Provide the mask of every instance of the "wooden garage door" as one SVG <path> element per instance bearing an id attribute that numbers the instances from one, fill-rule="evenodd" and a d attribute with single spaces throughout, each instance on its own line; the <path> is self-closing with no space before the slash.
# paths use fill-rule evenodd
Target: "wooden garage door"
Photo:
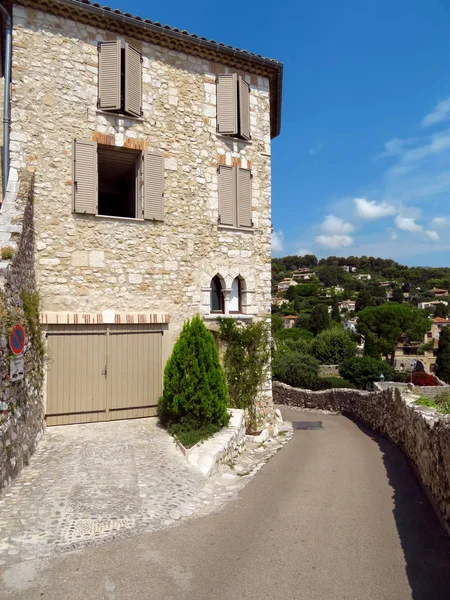
<path id="1" fill-rule="evenodd" d="M 47 333 L 48 349 L 46 416 L 47 425 L 69 424 L 151 416 L 155 415 L 157 403 L 162 387 L 162 365 L 161 358 L 162 332 L 155 330 L 153 325 L 125 326 L 118 325 L 100 326 L 86 326 L 68 325 L 50 327 Z"/>

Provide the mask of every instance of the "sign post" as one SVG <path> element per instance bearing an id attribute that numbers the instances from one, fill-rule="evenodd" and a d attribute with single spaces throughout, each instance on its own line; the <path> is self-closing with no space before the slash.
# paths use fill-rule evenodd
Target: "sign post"
<path id="1" fill-rule="evenodd" d="M 9 338 L 9 345 L 11 352 L 15 355 L 10 362 L 10 379 L 13 381 L 21 381 L 24 377 L 24 360 L 23 353 L 25 342 L 25 332 L 21 324 L 15 324 L 11 330 Z"/>

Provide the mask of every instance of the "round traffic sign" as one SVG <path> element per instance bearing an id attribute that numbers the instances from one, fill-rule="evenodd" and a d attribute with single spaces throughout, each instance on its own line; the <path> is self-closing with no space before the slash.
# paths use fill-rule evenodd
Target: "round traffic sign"
<path id="1" fill-rule="evenodd" d="M 21 324 L 17 324 L 12 327 L 9 339 L 9 345 L 11 350 L 13 354 L 17 355 L 21 354 L 24 348 L 25 340 L 25 332 Z"/>

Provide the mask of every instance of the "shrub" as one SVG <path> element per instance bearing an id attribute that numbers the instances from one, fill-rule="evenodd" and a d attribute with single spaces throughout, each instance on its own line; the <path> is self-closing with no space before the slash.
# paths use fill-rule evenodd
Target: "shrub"
<path id="1" fill-rule="evenodd" d="M 325 377 L 319 377 L 315 389 L 318 390 L 323 390 L 341 388 L 351 388 L 349 389 L 355 388 L 355 385 L 349 381 L 340 377 L 334 376 L 327 376 Z"/>
<path id="2" fill-rule="evenodd" d="M 394 371 L 391 381 L 396 382 L 402 383 L 406 383 L 407 382 L 410 375 L 408 372 Z"/>
<path id="3" fill-rule="evenodd" d="M 276 339 L 282 340 L 291 339 L 296 340 L 300 340 L 300 339 L 309 341 L 313 339 L 312 333 L 303 329 L 297 328 L 290 329 L 283 329 L 275 333 Z"/>
<path id="4" fill-rule="evenodd" d="M 191 320 L 186 321 L 180 336 L 174 346 L 171 356 L 167 362 L 164 373 L 164 387 L 163 394 L 158 404 L 158 415 L 163 425 L 169 426 L 175 423 L 181 423 L 186 420 L 195 420 L 201 424 L 214 424 L 223 427 L 229 420 L 227 410 L 228 396 L 224 373 L 219 361 L 218 351 L 212 335 L 206 328 L 201 318 L 197 315 Z"/>
<path id="5" fill-rule="evenodd" d="M 190 448 L 199 442 L 207 439 L 220 430 L 219 426 L 215 424 L 207 423 L 206 424 L 194 419 L 183 418 L 180 423 L 172 423 L 168 428 L 169 433 L 178 439 L 181 444 L 186 448 Z"/>
<path id="6" fill-rule="evenodd" d="M 420 396 L 416 403 L 423 406 L 428 406 L 434 408 L 443 414 L 450 414 L 450 394 L 447 392 L 441 392 L 436 394 L 435 398 L 431 399 L 425 396 Z"/>
<path id="7" fill-rule="evenodd" d="M 441 379 L 447 383 L 450 383 L 450 329 L 446 327 L 442 327 L 439 337 L 438 353 L 436 363 L 436 375 Z"/>
<path id="8" fill-rule="evenodd" d="M 425 372 L 413 372 L 412 375 L 408 375 L 407 381 L 417 386 L 439 386 L 439 383 L 437 379 L 434 375 L 429 374 Z"/>
<path id="9" fill-rule="evenodd" d="M 6 246 L 1 248 L 0 254 L 2 259 L 4 260 L 8 260 L 12 258 L 15 254 L 15 249 L 10 246 Z"/>
<path id="10" fill-rule="evenodd" d="M 358 387 L 365 389 L 376 381 L 380 380 L 382 374 L 386 380 L 391 380 L 393 372 L 392 367 L 385 362 L 369 357 L 356 357 L 347 359 L 340 365 L 339 372 L 344 379 L 347 379 Z"/>
<path id="11" fill-rule="evenodd" d="M 295 387 L 313 389 L 317 382 L 319 369 L 319 362 L 313 357 L 309 355 L 294 353 L 286 353 L 275 358 L 272 366 L 274 379 Z"/>
<path id="12" fill-rule="evenodd" d="M 314 340 L 311 347 L 312 354 L 319 360 L 321 364 L 337 364 L 342 362 L 342 361 L 355 355 L 357 347 L 348 333 L 341 328 L 333 328 L 321 332 Z"/>

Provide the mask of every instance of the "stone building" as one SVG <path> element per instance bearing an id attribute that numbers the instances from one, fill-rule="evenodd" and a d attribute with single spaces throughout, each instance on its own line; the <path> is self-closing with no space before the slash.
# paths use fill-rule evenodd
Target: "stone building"
<path id="1" fill-rule="evenodd" d="M 21 0 L 8 3 L 12 17 L 11 114 L 8 188 L 0 215 L 0 245 L 14 244 L 20 222 L 19 184 L 26 170 L 35 172 L 35 270 L 48 346 L 48 369 L 45 388 L 47 424 L 56 424 L 153 415 L 161 389 L 162 369 L 185 320 L 199 312 L 210 326 L 222 313 L 246 320 L 267 318 L 270 313 L 271 287 L 271 139 L 280 132 L 282 65 L 278 62 L 82 0 Z M 271 406 L 271 389 L 268 383 L 260 403 Z"/>

